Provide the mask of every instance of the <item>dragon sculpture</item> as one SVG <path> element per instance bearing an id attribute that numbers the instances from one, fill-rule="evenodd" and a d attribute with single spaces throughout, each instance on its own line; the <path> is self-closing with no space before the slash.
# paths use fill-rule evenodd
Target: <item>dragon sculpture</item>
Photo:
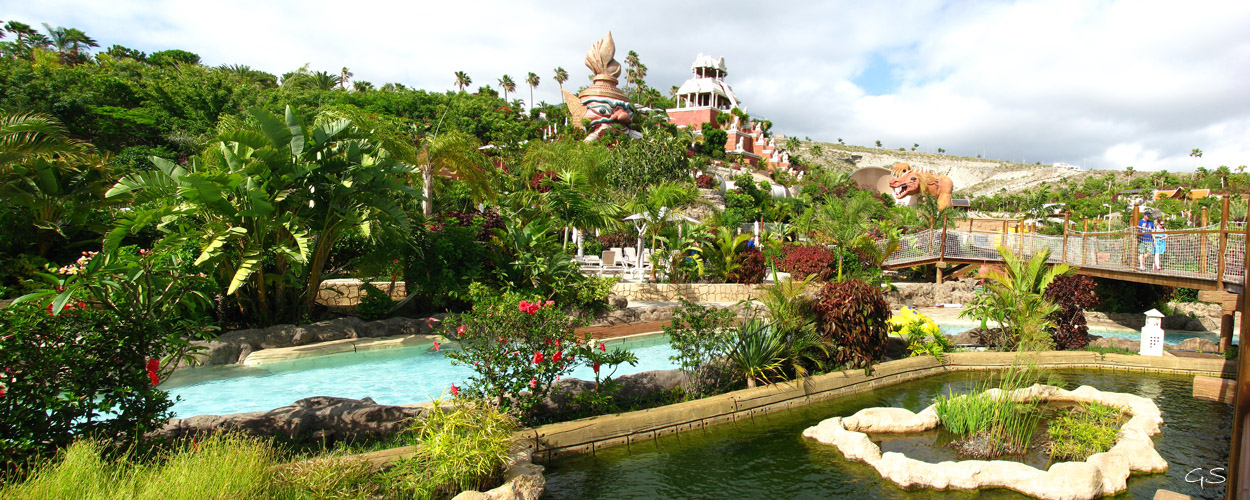
<path id="1" fill-rule="evenodd" d="M 888 185 L 899 204 L 908 205 L 914 196 L 922 194 L 936 197 L 938 210 L 942 210 L 951 206 L 953 186 L 953 181 L 947 176 L 924 171 L 912 167 L 907 163 L 900 162 L 894 165 Z"/>
<path id="2" fill-rule="evenodd" d="M 584 141 L 591 142 L 597 140 L 603 131 L 615 124 L 627 126 L 632 123 L 635 110 L 625 94 L 616 86 L 621 72 L 621 64 L 614 59 L 615 47 L 610 31 L 605 38 L 592 45 L 587 54 L 585 64 L 594 73 L 591 85 L 576 95 L 562 89 L 565 101 L 576 126 L 587 129 L 589 133 Z M 631 131 L 631 135 L 637 134 Z"/>

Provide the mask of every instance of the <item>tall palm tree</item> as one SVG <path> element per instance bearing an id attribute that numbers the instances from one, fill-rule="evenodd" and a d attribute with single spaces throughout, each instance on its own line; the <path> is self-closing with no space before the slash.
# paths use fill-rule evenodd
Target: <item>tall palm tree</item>
<path id="1" fill-rule="evenodd" d="M 463 91 L 465 87 L 472 85 L 472 80 L 468 74 L 462 71 L 456 71 L 455 74 L 455 85 L 460 89 L 458 90 Z"/>
<path id="2" fill-rule="evenodd" d="M 527 84 L 531 87 L 531 98 L 530 109 L 532 110 L 534 106 L 534 102 L 533 93 L 534 89 L 539 85 L 540 80 L 539 76 L 532 72 L 529 72 L 526 80 Z"/>
<path id="3" fill-rule="evenodd" d="M 312 73 L 306 81 L 309 86 L 316 89 L 328 91 L 340 85 L 341 81 L 339 76 L 323 71 L 317 71 L 319 72 Z"/>
<path id="4" fill-rule="evenodd" d="M 1135 170 L 1133 166 L 1127 166 L 1126 169 L 1126 175 L 1131 178 L 1134 174 Z"/>
<path id="5" fill-rule="evenodd" d="M 37 113 L 0 115 L 0 204 L 20 208 L 31 215 L 37 230 L 38 254 L 45 257 L 58 241 L 64 242 L 73 236 L 70 230 L 84 227 L 90 214 L 98 210 L 101 176 L 101 162 L 93 153 L 90 145 L 73 140 L 61 123 L 51 116 Z"/>
<path id="6" fill-rule="evenodd" d="M 339 77 L 339 88 L 345 89 L 349 81 L 354 75 L 347 67 L 342 67 Z"/>
<path id="7" fill-rule="evenodd" d="M 569 76 L 566 70 L 561 67 L 557 67 L 554 71 L 555 73 L 554 78 L 561 90 L 562 90 L 562 84 L 568 80 Z"/>
<path id="8" fill-rule="evenodd" d="M 1228 184 L 1227 180 L 1231 173 L 1230 169 L 1226 165 L 1222 165 L 1216 169 L 1215 173 L 1220 176 L 1221 184 L 1221 189 L 1226 189 Z"/>
<path id="9" fill-rule="evenodd" d="M 433 216 L 433 192 L 434 174 L 439 173 L 454 175 L 468 184 L 478 198 L 490 197 L 487 163 L 479 150 L 480 143 L 474 136 L 458 131 L 447 131 L 419 139 L 420 150 L 417 156 L 422 175 L 423 214 L 427 217 Z"/>
<path id="10" fill-rule="evenodd" d="M 1193 164 L 1196 168 L 1196 163 L 1197 159 L 1203 156 L 1202 150 L 1198 148 L 1194 148 L 1189 155 L 1194 158 Z"/>
<path id="11" fill-rule="evenodd" d="M 46 23 L 42 23 L 45 29 L 52 46 L 55 47 L 58 53 L 63 54 L 68 53 L 71 43 L 67 28 L 61 27 L 53 27 Z"/>
<path id="12" fill-rule="evenodd" d="M 15 21 L 9 21 L 4 25 L 4 29 L 17 36 L 17 43 L 20 47 L 23 43 L 23 42 L 28 40 L 36 33 L 30 25 Z"/>
<path id="13" fill-rule="evenodd" d="M 69 54 L 76 63 L 82 61 L 80 50 L 84 47 L 89 47 L 94 48 L 99 47 L 99 43 L 95 40 L 88 36 L 82 31 L 76 28 L 67 28 L 65 33 L 67 40 L 70 45 Z"/>
<path id="14" fill-rule="evenodd" d="M 511 78 L 510 76 L 505 74 L 498 80 L 499 86 L 503 89 L 504 93 L 504 99 L 507 103 L 507 96 L 509 92 L 515 92 L 516 86 L 515 82 Z"/>

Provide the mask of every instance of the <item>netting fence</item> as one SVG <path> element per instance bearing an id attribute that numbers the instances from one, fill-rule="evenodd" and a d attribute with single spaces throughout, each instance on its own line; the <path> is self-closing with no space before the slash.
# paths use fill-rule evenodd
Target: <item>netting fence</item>
<path id="1" fill-rule="evenodd" d="M 1224 282 L 1242 283 L 1245 266 L 1246 223 L 1232 222 L 1222 232 L 1218 225 L 1186 230 L 1170 230 L 1141 234 L 1131 231 L 1109 232 L 1073 232 L 1066 235 L 1054 236 L 1029 233 L 952 230 L 924 230 L 900 237 L 898 250 L 885 260 L 885 266 L 897 267 L 939 260 L 1002 261 L 997 248 L 1002 246 L 1019 255 L 1031 255 L 1046 248 L 1050 250 L 1049 263 L 1065 263 L 1075 266 L 1110 270 L 1161 274 L 1215 281 L 1222 265 Z M 1157 255 L 1160 269 L 1154 269 Z"/>

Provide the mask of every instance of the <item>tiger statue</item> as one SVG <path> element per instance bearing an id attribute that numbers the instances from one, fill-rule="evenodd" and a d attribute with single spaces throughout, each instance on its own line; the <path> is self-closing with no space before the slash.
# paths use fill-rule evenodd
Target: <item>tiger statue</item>
<path id="1" fill-rule="evenodd" d="M 924 171 L 911 167 L 908 163 L 900 162 L 894 165 L 891 172 L 891 178 L 888 184 L 898 204 L 909 205 L 916 200 L 911 197 L 922 194 L 937 197 L 937 209 L 941 210 L 951 206 L 953 187 L 953 181 L 947 176 Z"/>

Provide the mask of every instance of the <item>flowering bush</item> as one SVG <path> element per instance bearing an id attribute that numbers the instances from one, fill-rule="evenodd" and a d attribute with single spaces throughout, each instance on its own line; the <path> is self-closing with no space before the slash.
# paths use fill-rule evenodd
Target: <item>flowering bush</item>
<path id="1" fill-rule="evenodd" d="M 776 262 L 777 270 L 789 273 L 796 279 L 804 279 L 809 275 L 815 274 L 819 280 L 829 280 L 835 271 L 834 265 L 836 261 L 836 255 L 824 246 L 786 245 L 782 250 L 782 257 Z"/>
<path id="2" fill-rule="evenodd" d="M 762 282 L 766 273 L 765 264 L 765 258 L 762 251 L 758 249 L 749 249 L 738 253 L 736 257 L 739 265 L 732 271 L 728 273 L 727 281 L 732 283 L 747 284 L 758 284 Z"/>
<path id="3" fill-rule="evenodd" d="M 941 332 L 940 328 L 932 319 L 917 312 L 908 307 L 904 307 L 899 314 L 892 316 L 888 321 L 891 334 L 904 336 L 908 343 L 908 348 L 912 356 L 932 355 L 942 362 L 944 352 L 949 352 L 953 346 L 951 342 Z"/>
<path id="4" fill-rule="evenodd" d="M 479 397 L 494 401 L 497 406 L 513 410 L 524 420 L 531 418 L 558 379 L 569 374 L 578 365 L 591 367 L 596 374 L 596 383 L 602 367 L 637 362 L 636 356 L 624 350 L 608 350 L 604 344 L 593 342 L 589 335 L 579 338 L 574 331 L 575 323 L 550 301 L 524 299 L 517 293 L 493 293 L 479 285 L 473 285 L 475 304 L 471 310 L 442 322 L 442 335 L 460 342 L 460 349 L 444 351 L 455 363 L 471 364 L 476 372 L 464 387 L 453 386 L 451 390 L 456 395 Z"/>
<path id="5" fill-rule="evenodd" d="M 166 393 L 155 388 L 154 383 L 159 382 L 159 358 L 167 349 L 165 332 L 151 326 L 124 320 L 114 313 L 69 303 L 57 315 L 40 305 L 22 303 L 0 310 L 0 436 L 0 461 L 12 466 L 33 456 L 46 455 L 71 442 L 75 436 L 98 433 L 111 439 L 132 440 L 153 429 L 168 417 L 167 410 L 171 404 Z"/>

